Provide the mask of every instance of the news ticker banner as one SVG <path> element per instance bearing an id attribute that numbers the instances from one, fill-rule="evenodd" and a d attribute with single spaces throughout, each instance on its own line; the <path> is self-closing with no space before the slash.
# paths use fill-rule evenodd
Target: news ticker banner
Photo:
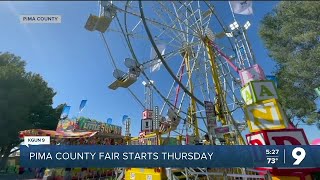
<path id="1" fill-rule="evenodd" d="M 60 146 L 48 145 L 28 146 L 21 145 L 20 150 L 20 162 L 22 167 L 67 167 L 71 168 L 76 167 L 104 167 L 108 168 L 115 167 L 293 167 L 297 168 L 304 167 L 320 167 L 320 146 L 229 146 L 138 146 L 102 146 L 96 145 L 92 146 L 68 146 L 58 145 Z"/>

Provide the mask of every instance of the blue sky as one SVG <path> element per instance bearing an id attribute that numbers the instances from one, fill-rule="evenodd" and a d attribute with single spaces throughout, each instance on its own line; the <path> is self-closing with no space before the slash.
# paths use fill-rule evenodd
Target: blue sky
<path id="1" fill-rule="evenodd" d="M 97 14 L 98 10 L 98 3 L 93 1 L 89 2 L 26 2 L 0 2 L 0 15 L 2 18 L 0 22 L 1 31 L 0 36 L 1 41 L 0 46 L 0 51 L 4 52 L 8 51 L 22 57 L 27 63 L 27 70 L 41 74 L 48 83 L 57 93 L 54 99 L 54 106 L 62 103 L 66 103 L 71 106 L 71 116 L 76 116 L 81 99 L 88 99 L 87 105 L 81 115 L 103 121 L 105 121 L 109 118 L 113 118 L 113 124 L 121 125 L 121 119 L 124 114 L 129 115 L 132 119 L 132 134 L 137 135 L 140 128 L 140 119 L 142 115 L 142 109 L 132 97 L 125 89 L 120 89 L 116 91 L 109 90 L 108 86 L 114 79 L 112 75 L 113 67 L 107 56 L 103 43 L 98 33 L 90 32 L 84 29 L 84 25 L 90 13 Z M 258 63 L 262 66 L 267 74 L 271 74 L 274 69 L 274 64 L 270 58 L 258 34 L 258 30 L 261 18 L 267 13 L 278 3 L 273 1 L 271 2 L 254 2 L 253 7 L 254 15 L 247 16 L 237 15 L 236 17 L 240 23 L 244 24 L 247 19 L 251 22 L 251 26 L 248 32 L 249 38 Z M 53 14 L 62 16 L 62 24 L 20 24 L 19 20 L 19 16 L 24 14 Z M 224 23 L 228 24 L 233 22 L 228 3 L 226 2 L 214 2 L 217 12 L 222 18 Z M 320 132 L 314 127 L 302 126 L 310 140 L 320 137 Z M 128 54 L 128 50 L 118 49 L 115 55 L 116 59 L 123 59 L 124 54 Z M 116 37 L 110 37 L 111 43 L 120 43 Z M 141 85 L 141 97 L 144 89 Z M 145 51 L 150 54 L 150 49 Z"/>

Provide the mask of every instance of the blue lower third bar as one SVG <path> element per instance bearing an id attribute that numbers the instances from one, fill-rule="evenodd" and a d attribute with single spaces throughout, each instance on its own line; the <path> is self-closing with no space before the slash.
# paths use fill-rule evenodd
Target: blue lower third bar
<path id="1" fill-rule="evenodd" d="M 204 167 L 208 168 L 213 167 L 294 167 L 298 168 L 303 167 L 320 167 L 320 146 L 59 146 L 42 145 L 38 146 L 20 146 L 20 163 L 22 167 L 67 167 L 71 168 L 76 167 L 103 167 L 107 168 L 118 167 Z"/>

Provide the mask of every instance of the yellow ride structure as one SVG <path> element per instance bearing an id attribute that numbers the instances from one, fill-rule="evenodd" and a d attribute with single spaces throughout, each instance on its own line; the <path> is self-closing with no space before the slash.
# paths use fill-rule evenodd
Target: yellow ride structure
<path id="1" fill-rule="evenodd" d="M 126 168 L 125 171 L 125 178 L 126 180 L 135 179 L 146 179 L 159 180 L 163 180 L 167 179 L 165 168 L 164 168 L 158 167 L 160 168 Z M 128 143 L 128 144 L 133 145 L 160 145 L 163 141 L 159 132 L 155 132 L 157 133 L 153 133 L 143 136 L 145 137 L 135 137 L 130 139 Z"/>

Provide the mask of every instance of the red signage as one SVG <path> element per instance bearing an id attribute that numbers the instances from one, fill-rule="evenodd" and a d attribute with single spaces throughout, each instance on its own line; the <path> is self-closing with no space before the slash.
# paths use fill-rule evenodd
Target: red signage
<path id="1" fill-rule="evenodd" d="M 215 127 L 217 126 L 216 119 L 214 104 L 212 102 L 208 101 L 204 101 L 205 108 L 207 120 L 207 123 L 208 127 Z"/>

